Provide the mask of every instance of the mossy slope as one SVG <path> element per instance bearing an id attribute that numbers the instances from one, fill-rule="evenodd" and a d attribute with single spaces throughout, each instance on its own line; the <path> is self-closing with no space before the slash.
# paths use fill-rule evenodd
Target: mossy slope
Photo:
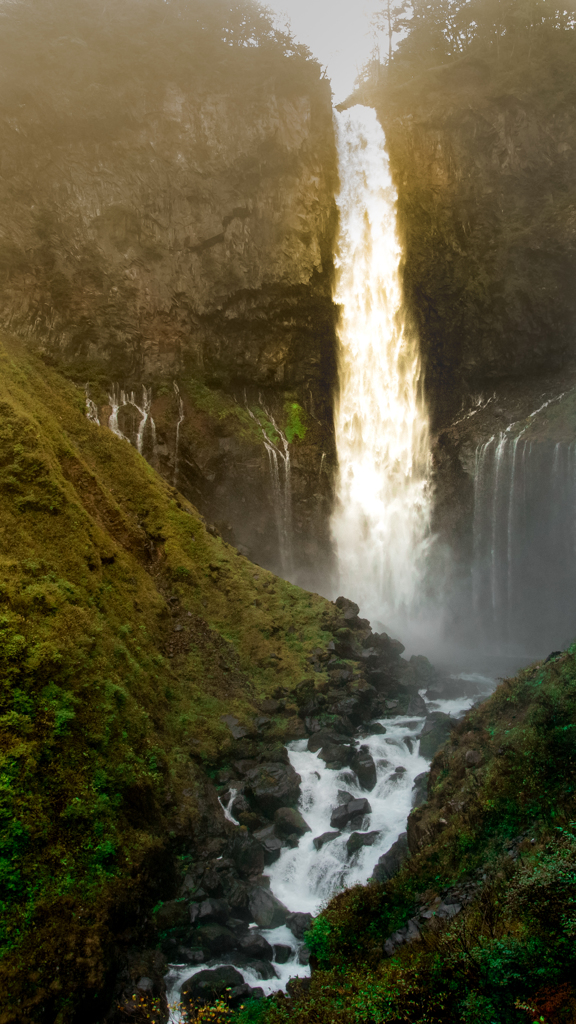
<path id="1" fill-rule="evenodd" d="M 231 712 L 246 723 L 278 685 L 289 688 L 301 682 L 310 650 L 327 637 L 324 631 L 337 609 L 252 564 L 208 530 L 200 515 L 157 475 L 132 446 L 85 419 L 83 392 L 22 350 L 16 341 L 4 338 L 0 350 L 0 650 L 2 694 L 2 817 L 0 863 L 2 913 L 1 1020 L 69 1020 L 83 997 L 86 1020 L 95 1019 L 110 960 L 113 934 L 135 925 L 138 901 L 152 901 L 169 869 L 165 852 L 170 836 L 192 835 L 201 816 L 204 767 L 225 754 L 229 735 L 219 716 Z M 272 733 L 282 737 L 291 726 L 279 722 Z"/>

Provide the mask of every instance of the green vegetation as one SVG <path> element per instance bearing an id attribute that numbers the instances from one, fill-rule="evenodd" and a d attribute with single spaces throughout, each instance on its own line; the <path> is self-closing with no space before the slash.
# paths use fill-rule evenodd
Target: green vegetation
<path id="1" fill-rule="evenodd" d="M 258 702 L 279 687 L 296 687 L 306 675 L 309 650 L 324 642 L 334 607 L 255 566 L 207 530 L 199 514 L 152 470 L 133 447 L 85 419 L 83 391 L 6 339 L 0 350 L 0 669 L 1 682 L 0 975 L 6 1020 L 68 1021 L 80 998 L 104 998 L 114 935 L 133 924 L 135 904 L 153 905 L 162 894 L 172 861 L 165 855 L 171 836 L 188 835 L 198 817 L 207 768 L 226 755 L 231 739 L 219 716 L 231 712 L 247 724 L 257 712 Z M 272 727 L 271 740 L 285 736 L 285 718 Z"/>
<path id="2" fill-rule="evenodd" d="M 559 658 L 526 670 L 501 685 L 490 700 L 468 714 L 432 762 L 429 801 L 412 813 L 408 826 L 412 855 L 397 877 L 383 885 L 358 886 L 335 897 L 314 924 L 306 940 L 318 964 L 309 991 L 291 1005 L 280 999 L 271 1003 L 264 1018 L 266 1024 L 319 1024 L 327 1021 L 345 1024 L 447 1023 L 530 1024 L 542 1018 L 549 1024 L 574 1021 L 576 1013 L 576 658 L 576 643 Z M 383 944 L 388 936 L 440 896 L 476 881 L 475 895 L 451 921 L 433 921 L 419 942 L 399 947 L 390 959 L 383 956 Z"/>

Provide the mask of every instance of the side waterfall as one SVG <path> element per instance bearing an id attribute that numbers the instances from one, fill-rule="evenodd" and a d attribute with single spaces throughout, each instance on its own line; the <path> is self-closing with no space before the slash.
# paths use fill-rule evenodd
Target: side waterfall
<path id="1" fill-rule="evenodd" d="M 128 393 L 114 384 L 108 396 L 111 411 L 108 422 L 108 428 L 117 436 L 134 444 L 140 454 L 144 453 L 146 426 L 149 425 L 150 431 L 150 444 L 153 452 L 156 442 L 156 428 L 151 413 L 152 393 L 151 388 L 142 387 L 142 400 L 140 405 L 136 399 L 134 390 Z M 140 417 L 137 426 L 133 421 L 131 425 L 130 436 L 121 430 L 118 419 L 120 411 L 125 408 L 130 408 L 136 411 Z M 87 393 L 87 417 L 93 420 L 89 399 Z"/>
<path id="2" fill-rule="evenodd" d="M 512 654 L 519 652 L 541 657 L 554 648 L 562 648 L 574 639 L 576 618 L 576 443 L 532 440 L 524 436 L 528 428 L 515 433 L 510 428 L 477 448 L 475 458 L 473 539 L 472 598 L 477 640 Z"/>
<path id="3" fill-rule="evenodd" d="M 245 407 L 250 416 L 258 425 L 261 431 L 269 464 L 273 503 L 278 539 L 281 575 L 288 578 L 293 569 L 293 537 L 291 469 L 289 443 L 285 434 L 260 398 L 260 407 L 278 439 L 278 444 L 273 438 L 260 419 L 249 406 L 245 398 Z M 283 467 L 283 480 L 281 480 L 280 463 Z"/>
<path id="4" fill-rule="evenodd" d="M 178 385 L 174 380 L 173 385 L 175 395 L 178 405 L 178 419 L 176 429 L 175 451 L 174 464 L 174 473 L 173 484 L 175 488 L 177 486 L 179 467 L 179 453 L 180 433 L 181 425 L 185 418 L 184 409 L 184 404 L 179 389 Z"/>
<path id="5" fill-rule="evenodd" d="M 401 252 L 396 225 L 396 192 L 391 178 L 384 134 L 373 109 L 357 106 L 336 116 L 341 187 L 337 200 L 340 213 L 340 229 L 336 257 L 337 277 L 334 300 L 340 307 L 338 331 L 340 392 L 334 415 L 339 468 L 336 509 L 332 524 L 340 574 L 340 591 L 356 601 L 368 618 L 404 628 L 402 619 L 416 608 L 422 593 L 426 554 L 429 542 L 431 505 L 428 481 L 428 422 L 422 396 L 421 365 L 417 340 L 404 324 L 400 270 Z"/>

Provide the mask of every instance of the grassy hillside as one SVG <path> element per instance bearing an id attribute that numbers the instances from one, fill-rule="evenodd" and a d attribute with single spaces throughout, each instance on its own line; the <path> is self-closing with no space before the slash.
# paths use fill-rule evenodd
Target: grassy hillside
<path id="1" fill-rule="evenodd" d="M 0 672 L 2 686 L 1 899 L 0 1021 L 67 1021 L 81 1004 L 86 1020 L 93 1019 L 105 988 L 114 935 L 136 926 L 138 906 L 151 905 L 170 871 L 167 844 L 178 835 L 193 836 L 202 819 L 206 771 L 217 757 L 224 757 L 231 737 L 219 717 L 230 712 L 246 723 L 258 712 L 259 702 L 281 686 L 289 689 L 302 681 L 311 649 L 324 639 L 335 607 L 259 569 L 207 529 L 199 514 L 157 475 L 131 445 L 86 420 L 83 392 L 6 338 L 0 346 Z M 290 717 L 273 724 L 271 738 L 290 735 Z"/>
<path id="2" fill-rule="evenodd" d="M 308 939 L 317 961 L 310 988 L 293 1004 L 280 1000 L 259 1011 L 266 1024 L 360 1024 L 391 1024 L 405 1020 L 417 1024 L 518 1024 L 574 1022 L 576 1016 L 576 645 L 547 663 L 538 664 L 503 682 L 490 700 L 463 718 L 432 763 L 427 803 L 411 812 L 408 829 L 411 856 L 395 879 L 381 885 L 360 886 L 338 895 L 318 918 Z M 394 950 L 384 951 L 384 941 L 412 921 L 420 934 L 413 942 L 393 940 Z"/>

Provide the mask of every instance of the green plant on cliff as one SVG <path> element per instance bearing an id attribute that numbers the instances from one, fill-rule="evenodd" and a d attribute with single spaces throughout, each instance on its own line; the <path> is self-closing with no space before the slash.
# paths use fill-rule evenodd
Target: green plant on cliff
<path id="1" fill-rule="evenodd" d="M 137 905 L 152 907 L 171 880 L 170 839 L 193 835 L 202 819 L 206 770 L 230 748 L 231 739 L 219 716 L 231 712 L 248 724 L 261 701 L 280 686 L 291 690 L 306 676 L 309 650 L 326 641 L 334 607 L 255 566 L 207 530 L 198 512 L 160 478 L 129 444 L 86 420 L 83 392 L 36 359 L 25 355 L 16 341 L 0 346 L 0 978 L 4 1021 L 68 1021 L 85 998 L 104 1012 L 114 932 L 134 926 Z M 291 723 L 278 719 L 271 727 L 270 742 L 282 740 Z"/>

